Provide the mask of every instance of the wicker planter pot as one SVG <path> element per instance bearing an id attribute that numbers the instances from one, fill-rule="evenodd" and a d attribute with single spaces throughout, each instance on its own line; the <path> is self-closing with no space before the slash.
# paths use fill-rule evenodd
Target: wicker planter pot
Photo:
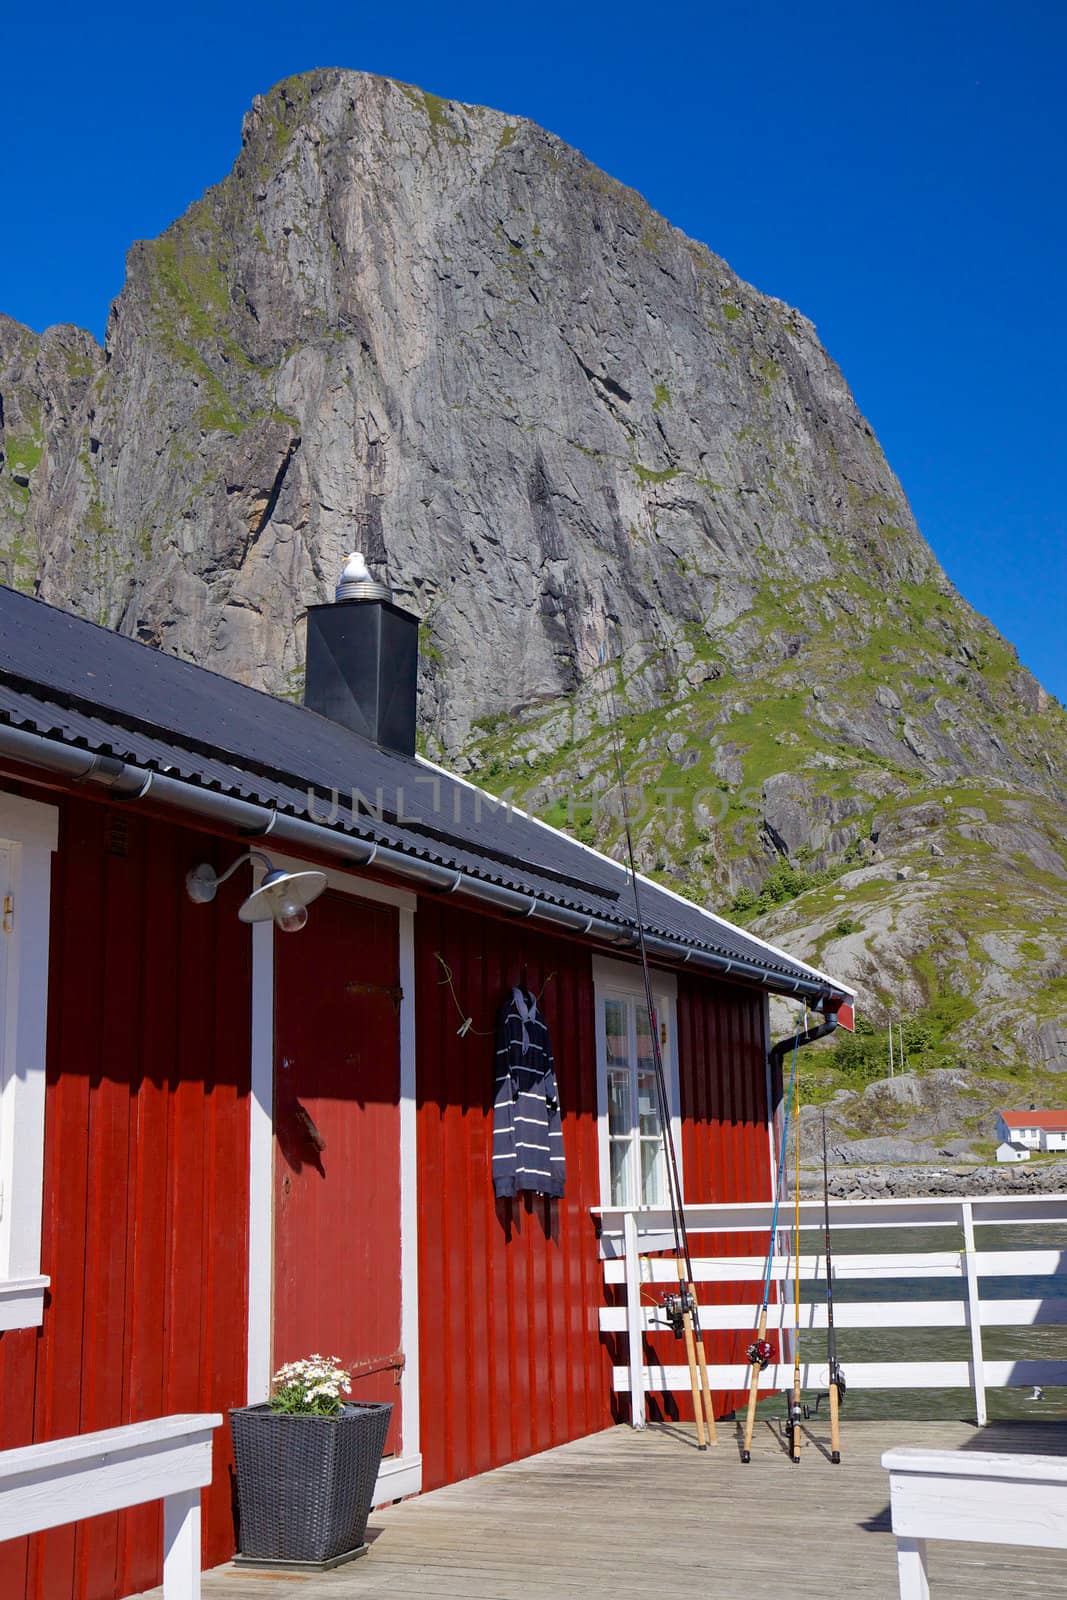
<path id="1" fill-rule="evenodd" d="M 348 1405 L 339 1415 L 326 1417 L 275 1413 L 266 1403 L 230 1411 L 235 1458 L 240 1525 L 239 1542 L 241 1556 L 251 1560 L 323 1564 L 361 1549 L 392 1410 L 391 1403 Z"/>

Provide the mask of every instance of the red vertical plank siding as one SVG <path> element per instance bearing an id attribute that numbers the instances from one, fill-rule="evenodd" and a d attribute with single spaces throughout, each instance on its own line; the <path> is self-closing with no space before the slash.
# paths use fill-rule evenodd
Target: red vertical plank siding
<path id="1" fill-rule="evenodd" d="M 129 1156 L 130 1256 L 125 1309 L 126 1361 L 125 1366 L 124 1415 L 147 1417 L 165 1414 L 163 1329 L 166 1300 L 166 1263 L 145 1219 L 162 1215 L 166 1206 L 169 1086 L 177 1048 L 179 998 L 174 979 L 178 946 L 178 909 L 168 888 L 172 876 L 181 866 L 169 839 L 153 838 L 151 848 L 139 854 L 144 886 L 144 907 L 155 907 L 152 938 L 144 940 L 140 1014 L 137 1020 L 138 1047 L 143 1065 L 143 1081 L 131 1107 Z M 160 1512 L 156 1505 L 132 1508 L 122 1523 L 118 1562 L 120 1589 L 127 1588 L 141 1550 L 156 1546 Z"/>
<path id="2" fill-rule="evenodd" d="M 62 809 L 58 852 L 54 853 L 49 961 L 49 1003 L 42 1271 L 52 1279 L 39 1348 L 45 1370 L 38 1368 L 36 1424 L 32 1439 L 60 1437 L 80 1432 L 86 1261 L 88 1249 L 91 1087 L 99 1072 L 104 966 L 101 915 L 105 885 L 100 815 L 95 808 L 69 804 Z M 31 1573 L 44 1600 L 59 1600 L 71 1593 L 76 1574 L 77 1531 L 73 1526 L 61 1528 L 31 1542 Z M 60 1081 L 56 1063 L 63 1062 L 64 1077 Z"/>
<path id="3" fill-rule="evenodd" d="M 251 942 L 235 915 L 240 884 L 225 887 L 214 906 L 195 907 L 184 893 L 184 873 L 200 858 L 227 864 L 236 847 L 117 807 L 56 795 L 62 821 L 53 877 L 42 1267 L 52 1281 L 43 1329 L 0 1333 L 0 1449 L 181 1410 L 221 1410 L 242 1402 L 245 1392 Z M 415 920 L 421 1417 L 425 1486 L 429 1489 L 586 1434 L 627 1413 L 611 1394 L 610 1369 L 623 1352 L 598 1333 L 603 1284 L 592 1208 L 600 1203 L 592 952 L 581 943 L 424 897 Z M 770 1192 L 762 995 L 682 974 L 677 1009 L 685 1191 L 690 1202 L 765 1198 Z M 495 1201 L 491 1178 L 494 1029 L 498 1004 L 524 968 L 552 1029 L 564 1119 L 568 1190 L 562 1200 Z M 160 1515 L 149 1507 L 0 1545 L 0 1594 L 11 1600 L 103 1600 L 149 1587 L 160 1579 Z M 204 1561 L 209 1566 L 232 1553 L 231 1464 L 226 1428 L 216 1435 L 214 1482 L 205 1496 Z M 717 1236 L 694 1241 L 702 1251 L 759 1253 L 762 1237 Z M 746 1335 L 709 1337 L 710 1360 L 736 1359 Z M 676 1359 L 672 1340 L 649 1346 L 663 1359 Z M 685 1415 L 687 1409 L 664 1397 L 662 1415 Z M 457 1010 L 438 955 L 452 972 Z M 462 1039 L 456 1031 L 467 1014 L 474 1026 Z"/>
<path id="4" fill-rule="evenodd" d="M 225 1410 L 244 1401 L 247 1315 L 248 1099 L 251 955 L 248 929 L 235 918 L 239 895 L 222 893 L 216 906 L 194 907 L 184 893 L 184 872 L 204 857 L 226 864 L 236 847 L 122 809 L 52 794 L 61 811 L 59 848 L 53 859 L 42 1269 L 52 1279 L 42 1328 L 0 1333 L 0 1449 L 181 1411 Z M 145 1507 L 0 1544 L 0 1594 L 8 1600 L 107 1600 L 155 1585 L 161 1574 L 161 1519 L 158 1507 Z M 208 1565 L 227 1559 L 233 1548 L 228 1438 L 223 1428 L 216 1435 L 214 1482 L 204 1497 L 204 1561 Z"/>
<path id="5" fill-rule="evenodd" d="M 89 1081 L 89 1164 L 86 1222 L 85 1306 L 82 1330 L 82 1387 L 78 1433 L 117 1426 L 128 1419 L 122 1401 L 128 1348 L 125 1333 L 127 1275 L 130 1240 L 138 1221 L 130 1213 L 130 1137 L 133 1079 L 137 1069 L 143 945 L 142 882 L 139 871 L 143 832 L 138 826 L 131 841 L 125 828 L 125 854 L 103 854 L 102 895 L 99 907 L 102 999 L 98 1055 Z M 118 1554 L 118 1514 L 80 1523 L 76 1547 L 79 1572 L 89 1595 L 116 1593 Z"/>
<path id="6" fill-rule="evenodd" d="M 36 1335 L 32 1332 L 8 1331 L 0 1336 L 0 1441 L 22 1443 L 32 1438 L 35 1380 Z M 16 1600 L 27 1592 L 30 1543 L 28 1539 L 0 1541 L 0 1595 Z"/>
<path id="7" fill-rule="evenodd" d="M 592 1207 L 599 1203 L 594 1016 L 590 953 L 580 945 L 424 899 L 416 917 L 420 1322 L 420 1376 L 424 1485 L 429 1489 L 591 1432 L 612 1421 L 609 1362 L 598 1332 L 601 1272 Z M 528 987 L 540 991 L 553 1040 L 563 1113 L 568 1189 L 560 1202 L 525 1195 L 512 1202 L 495 1200 L 491 1177 L 494 1032 L 497 1006 L 526 963 Z M 437 954 L 448 964 L 463 1015 L 473 1016 L 473 1029 L 462 1039 L 456 1033 L 463 1019 L 453 1004 Z"/>

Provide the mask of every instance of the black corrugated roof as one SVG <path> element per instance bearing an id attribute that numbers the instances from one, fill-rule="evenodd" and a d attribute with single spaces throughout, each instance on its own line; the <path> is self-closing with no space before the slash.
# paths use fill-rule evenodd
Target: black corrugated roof
<path id="1" fill-rule="evenodd" d="M 633 886 L 624 868 L 556 830 L 495 803 L 480 790 L 415 758 L 390 753 L 305 707 L 286 703 L 0 585 L 0 720 L 64 743 L 73 744 L 301 817 L 309 816 L 309 790 L 317 796 L 311 820 L 326 821 L 334 791 L 339 792 L 335 828 L 540 899 L 631 927 L 635 922 Z M 642 881 L 641 905 L 646 931 L 767 970 L 769 986 L 790 990 L 794 981 L 811 982 L 822 975 L 664 889 Z"/>

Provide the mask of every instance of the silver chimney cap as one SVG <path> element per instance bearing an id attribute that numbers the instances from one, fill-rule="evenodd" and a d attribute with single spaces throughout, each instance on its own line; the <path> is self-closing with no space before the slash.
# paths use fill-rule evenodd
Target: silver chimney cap
<path id="1" fill-rule="evenodd" d="M 392 602 L 393 597 L 391 589 L 375 580 L 367 567 L 365 559 L 361 552 L 354 552 L 349 554 L 335 591 L 335 601 L 382 599 Z"/>

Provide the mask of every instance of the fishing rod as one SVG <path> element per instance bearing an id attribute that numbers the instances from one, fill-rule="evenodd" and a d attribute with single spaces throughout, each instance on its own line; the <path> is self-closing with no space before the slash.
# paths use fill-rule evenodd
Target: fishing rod
<path id="1" fill-rule="evenodd" d="M 794 1268 L 793 1379 L 791 1396 L 787 1410 L 785 1429 L 790 1458 L 794 1464 L 799 1464 L 803 1438 L 801 1424 L 806 1415 L 801 1389 L 800 1324 L 801 1289 L 800 1224 L 800 1123 L 798 1094 L 794 1120 L 795 1146 L 794 1180 L 794 1214 L 793 1247 Z"/>
<path id="2" fill-rule="evenodd" d="M 780 1143 L 774 1202 L 761 1301 L 754 1341 L 748 1346 L 746 1354 L 752 1368 L 748 1401 L 740 1459 L 745 1465 L 751 1461 L 751 1450 L 760 1375 L 766 1368 L 773 1354 L 772 1347 L 766 1339 L 766 1328 L 780 1205 L 784 1181 L 784 1169 L 788 1145 L 788 1134 L 802 1028 L 806 1017 L 801 1012 L 798 1020 L 784 1114 L 782 1137 Z"/>
<path id="3" fill-rule="evenodd" d="M 781 1132 L 771 1228 L 763 1284 L 763 1292 L 755 1339 L 745 1352 L 752 1367 L 747 1415 L 740 1457 L 743 1463 L 749 1463 L 758 1394 L 759 1375 L 769 1364 L 774 1352 L 765 1335 L 774 1256 L 777 1242 L 777 1229 L 789 1144 L 790 1121 L 797 1087 L 797 1064 L 799 1049 L 833 1033 L 838 1025 L 837 1011 L 827 1011 L 816 1026 L 806 1026 L 806 1012 L 799 1015 L 795 1037 L 786 1036 L 770 1048 L 769 1057 L 772 1084 L 780 1083 L 785 1055 L 792 1047 L 792 1060 L 785 1100 L 784 1118 Z M 803 1415 L 803 1405 L 798 1392 L 793 1397 L 799 1412 L 798 1421 Z M 797 1212 L 799 1208 L 799 1179 L 795 1184 Z M 786 1418 L 786 1431 L 791 1434 L 791 1418 Z M 799 1134 L 799 1116 L 797 1112 L 795 1125 Z M 798 1375 L 795 1360 L 794 1389 Z M 794 1328 L 794 1338 L 798 1336 L 800 1328 Z M 793 1439 L 789 1439 L 791 1456 Z M 800 1222 L 795 1214 L 795 1227 Z M 822 1003 L 828 1004 L 828 995 Z"/>
<path id="4" fill-rule="evenodd" d="M 613 677 L 609 672 L 610 720 L 630 873 L 657 1092 L 679 1286 L 679 1296 L 665 1296 L 664 1307 L 677 1337 L 680 1330 L 685 1343 L 697 1430 L 698 1448 L 702 1450 L 717 1442 L 714 1412 L 695 1287 L 693 1268 L 672 1129 L 658 1023 L 654 1003 L 626 790 Z M 600 664 L 605 665 L 605 649 L 600 647 Z"/>
<path id="5" fill-rule="evenodd" d="M 841 1461 L 840 1442 L 839 1409 L 844 1400 L 846 1389 L 845 1379 L 837 1360 L 835 1327 L 834 1322 L 832 1258 L 828 1181 L 826 1113 L 822 1112 L 822 1146 L 823 1158 L 825 1265 L 827 1301 L 827 1344 L 828 1378 L 831 1436 L 831 1462 L 838 1465 Z"/>

